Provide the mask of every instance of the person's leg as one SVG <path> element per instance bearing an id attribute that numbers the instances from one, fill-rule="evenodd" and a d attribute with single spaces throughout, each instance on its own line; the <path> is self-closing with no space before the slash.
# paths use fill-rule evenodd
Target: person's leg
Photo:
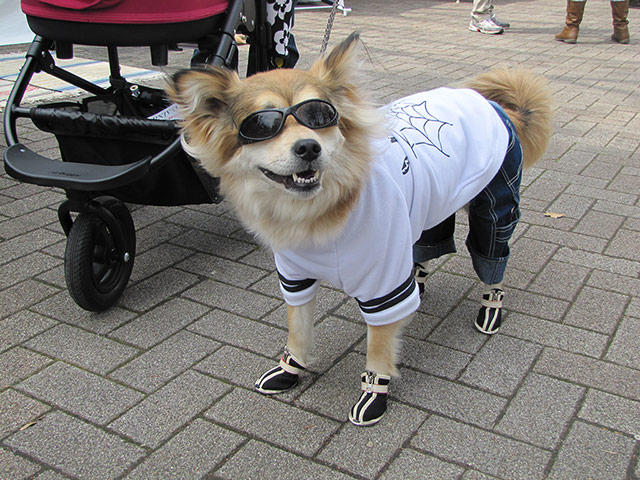
<path id="1" fill-rule="evenodd" d="M 561 32 L 555 35 L 556 40 L 571 44 L 576 44 L 579 30 L 579 26 L 582 21 L 586 0 L 567 0 L 565 26 Z"/>
<path id="2" fill-rule="evenodd" d="M 628 44 L 630 37 L 628 27 L 628 16 L 629 0 L 611 0 L 611 5 L 613 21 L 613 33 L 610 38 L 617 43 Z"/>
<path id="3" fill-rule="evenodd" d="M 488 34 L 500 34 L 504 32 L 504 28 L 508 27 L 510 23 L 497 19 L 493 13 L 494 8 L 491 0 L 473 0 L 469 30 L 472 31 Z"/>

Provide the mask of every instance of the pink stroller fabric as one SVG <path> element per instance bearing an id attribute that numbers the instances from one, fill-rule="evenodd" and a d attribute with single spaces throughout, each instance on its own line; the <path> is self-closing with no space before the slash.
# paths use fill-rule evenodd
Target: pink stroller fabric
<path id="1" fill-rule="evenodd" d="M 70 0 L 21 0 L 22 10 L 26 15 L 43 18 L 76 22 L 118 24 L 157 24 L 186 22 L 198 20 L 218 15 L 227 9 L 228 1 L 223 0 Z"/>

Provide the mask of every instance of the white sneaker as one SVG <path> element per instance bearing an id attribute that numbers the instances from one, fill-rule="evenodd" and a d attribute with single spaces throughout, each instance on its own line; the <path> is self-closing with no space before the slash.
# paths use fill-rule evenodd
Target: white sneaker
<path id="1" fill-rule="evenodd" d="M 477 20 L 474 18 L 472 18 L 469 25 L 469 30 L 486 34 L 502 34 L 504 31 L 504 29 L 493 22 L 491 18 L 486 19 L 482 20 Z"/>
<path id="2" fill-rule="evenodd" d="M 503 28 L 504 29 L 506 29 L 510 28 L 510 23 L 506 21 L 500 19 L 494 14 L 492 14 L 491 19 L 492 22 L 496 25 Z"/>

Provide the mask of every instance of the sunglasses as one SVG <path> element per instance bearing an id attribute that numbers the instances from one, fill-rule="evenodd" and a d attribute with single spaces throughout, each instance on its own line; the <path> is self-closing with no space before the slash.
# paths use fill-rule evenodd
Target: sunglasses
<path id="1" fill-rule="evenodd" d="M 338 114 L 335 108 L 328 102 L 318 99 L 309 99 L 287 108 L 278 109 L 274 108 L 266 109 L 255 112 L 246 117 L 241 123 L 239 129 L 239 140 L 241 144 L 249 144 L 270 139 L 278 135 L 284 126 L 287 117 L 291 115 L 302 125 L 311 129 L 319 129 L 337 125 L 338 121 Z"/>

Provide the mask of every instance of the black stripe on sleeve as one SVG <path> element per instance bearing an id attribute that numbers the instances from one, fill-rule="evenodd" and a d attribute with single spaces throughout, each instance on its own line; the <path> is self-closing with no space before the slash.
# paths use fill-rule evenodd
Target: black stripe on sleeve
<path id="1" fill-rule="evenodd" d="M 279 279 L 283 288 L 288 292 L 294 293 L 302 291 L 312 286 L 316 281 L 315 279 L 295 280 L 290 280 L 286 278 L 278 272 Z"/>
<path id="2" fill-rule="evenodd" d="M 357 299 L 361 310 L 364 313 L 370 314 L 379 312 L 390 308 L 400 303 L 409 297 L 413 292 L 415 288 L 415 280 L 412 274 L 406 281 L 387 295 L 364 302 Z"/>

